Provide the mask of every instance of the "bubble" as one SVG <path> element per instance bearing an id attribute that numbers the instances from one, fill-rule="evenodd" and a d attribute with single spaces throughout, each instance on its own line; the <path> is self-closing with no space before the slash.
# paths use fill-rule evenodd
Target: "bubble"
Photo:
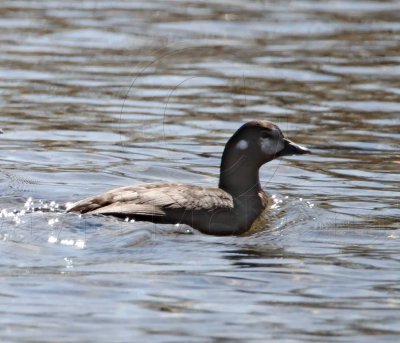
<path id="1" fill-rule="evenodd" d="M 76 239 L 75 246 L 81 249 L 83 249 L 86 245 L 84 240 L 78 239 L 77 241 Z"/>
<path id="2" fill-rule="evenodd" d="M 57 237 L 53 236 L 49 236 L 48 241 L 50 243 L 56 243 L 58 241 Z"/>

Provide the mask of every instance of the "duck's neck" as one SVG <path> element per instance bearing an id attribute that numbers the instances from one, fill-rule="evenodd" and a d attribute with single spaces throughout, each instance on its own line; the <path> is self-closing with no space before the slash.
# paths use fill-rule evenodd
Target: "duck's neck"
<path id="1" fill-rule="evenodd" d="M 245 197 L 258 196 L 258 193 L 261 189 L 259 178 L 259 167 L 254 165 L 254 161 L 249 160 L 249 158 L 244 155 L 237 157 L 228 155 L 224 152 L 221 164 L 220 172 L 219 187 L 231 195 L 235 198 L 245 196 Z"/>

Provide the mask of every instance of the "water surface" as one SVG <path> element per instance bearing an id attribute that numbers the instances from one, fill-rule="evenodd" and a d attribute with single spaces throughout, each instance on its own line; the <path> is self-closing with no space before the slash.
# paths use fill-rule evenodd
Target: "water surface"
<path id="1" fill-rule="evenodd" d="M 400 334 L 399 172 L 400 158 L 399 1 L 296 1 L 291 3 L 271 1 L 75 1 L 64 2 L 44 1 L 2 1 L 0 5 L 0 126 L 4 132 L 0 137 L 0 235 L 1 241 L 0 270 L 0 340 L 24 342 L 108 342 L 149 341 L 154 342 L 281 341 L 396 341 Z M 249 237 L 211 237 L 184 226 L 121 222 L 110 218 L 64 214 L 58 206 L 117 186 L 156 181 L 184 182 L 213 187 L 217 184 L 219 161 L 226 140 L 244 121 L 263 118 L 278 123 L 288 136 L 313 150 L 313 155 L 285 158 L 270 163 L 261 170 L 262 186 L 275 198 L 271 226 Z M 42 207 L 51 212 L 32 211 L 33 207 Z"/>

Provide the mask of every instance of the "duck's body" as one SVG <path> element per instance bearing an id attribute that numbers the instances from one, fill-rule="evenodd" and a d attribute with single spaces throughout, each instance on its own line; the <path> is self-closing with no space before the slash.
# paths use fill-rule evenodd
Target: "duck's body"
<path id="1" fill-rule="evenodd" d="M 67 211 L 73 212 L 111 215 L 117 217 L 157 223 L 181 223 L 189 225 L 204 233 L 218 235 L 237 235 L 246 232 L 257 218 L 268 207 L 268 196 L 262 189 L 259 182 L 259 168 L 265 163 L 278 156 L 309 153 L 308 150 L 284 138 L 279 128 L 275 125 L 266 121 L 258 121 L 244 124 L 231 138 L 226 145 L 222 158 L 219 188 L 205 188 L 191 185 L 166 183 L 154 183 L 118 188 L 97 196 L 91 197 L 77 202 L 67 207 Z"/>
<path id="2" fill-rule="evenodd" d="M 124 219 L 133 219 L 139 221 L 147 221 L 156 223 L 171 224 L 179 223 L 186 224 L 204 233 L 220 235 L 230 235 L 244 233 L 247 228 L 257 217 L 261 210 L 268 205 L 268 197 L 262 190 L 256 195 L 257 199 L 234 199 L 230 194 L 219 188 L 207 188 L 184 184 L 162 183 L 150 183 L 118 188 L 101 195 L 85 199 L 77 202 L 68 210 L 83 213 L 110 215 Z M 246 201 L 251 205 L 246 208 Z"/>

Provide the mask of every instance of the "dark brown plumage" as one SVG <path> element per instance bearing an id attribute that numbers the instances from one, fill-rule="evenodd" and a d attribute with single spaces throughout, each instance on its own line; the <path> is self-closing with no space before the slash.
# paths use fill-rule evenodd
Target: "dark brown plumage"
<path id="1" fill-rule="evenodd" d="M 275 125 L 266 121 L 253 121 L 245 124 L 233 135 L 227 143 L 222 157 L 221 166 L 219 188 L 207 188 L 184 184 L 162 183 L 154 183 L 118 188 L 97 196 L 91 197 L 77 202 L 67 207 L 67 212 L 73 212 L 110 215 L 117 217 L 159 223 L 184 223 L 204 233 L 218 235 L 226 235 L 241 234 L 249 230 L 254 221 L 268 206 L 268 195 L 261 189 L 258 173 L 260 166 L 278 156 L 309 153 L 307 149 L 295 144 L 284 137 L 280 129 Z"/>

